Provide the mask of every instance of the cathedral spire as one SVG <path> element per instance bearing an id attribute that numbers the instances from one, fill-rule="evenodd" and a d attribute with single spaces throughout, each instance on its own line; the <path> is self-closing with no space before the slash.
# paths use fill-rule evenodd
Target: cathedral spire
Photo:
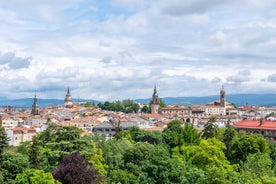
<path id="1" fill-rule="evenodd" d="M 154 91 L 152 96 L 151 109 L 151 113 L 155 114 L 153 113 L 158 113 L 159 111 L 160 106 L 159 103 L 160 105 L 158 95 L 156 87 L 156 83 L 154 86 Z"/>
<path id="2" fill-rule="evenodd" d="M 67 93 L 64 99 L 65 105 L 65 107 L 69 108 L 73 107 L 72 97 L 70 93 L 70 89 L 68 86 L 67 91 Z"/>
<path id="3" fill-rule="evenodd" d="M 70 88 L 68 86 L 67 90 L 67 94 L 65 95 L 70 95 Z"/>
<path id="4" fill-rule="evenodd" d="M 156 87 L 156 83 L 154 86 L 154 91 L 152 97 L 152 104 L 159 104 L 158 95 Z"/>
<path id="5" fill-rule="evenodd" d="M 154 87 L 153 94 L 156 94 L 157 96 L 156 84 L 154 84 Z"/>
<path id="6" fill-rule="evenodd" d="M 35 90 L 34 101 L 32 107 L 32 109 L 31 114 L 34 115 L 39 115 L 39 107 L 37 101 L 36 91 Z"/>

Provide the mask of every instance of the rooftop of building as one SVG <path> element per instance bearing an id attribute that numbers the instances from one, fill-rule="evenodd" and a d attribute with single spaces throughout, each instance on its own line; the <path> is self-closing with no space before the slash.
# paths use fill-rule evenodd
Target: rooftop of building
<path id="1" fill-rule="evenodd" d="M 260 121 L 262 120 L 250 120 L 244 119 L 246 120 L 243 120 L 239 122 L 233 123 L 233 127 L 237 128 L 246 129 L 255 129 L 272 130 L 276 130 L 276 121 L 264 120 Z"/>

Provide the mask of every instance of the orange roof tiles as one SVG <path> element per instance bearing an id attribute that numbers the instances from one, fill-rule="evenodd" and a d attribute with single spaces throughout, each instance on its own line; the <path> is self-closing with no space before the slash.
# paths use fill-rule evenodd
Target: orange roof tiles
<path id="1" fill-rule="evenodd" d="M 233 123 L 233 127 L 237 128 L 250 129 L 257 129 L 272 130 L 276 130 L 276 121 L 273 121 L 263 120 L 261 125 L 260 120 L 244 120 L 239 122 Z"/>
<path id="2" fill-rule="evenodd" d="M 18 131 L 31 130 L 36 130 L 32 127 L 29 128 L 25 127 L 18 127 L 11 129 L 14 131 Z"/>
<path id="3" fill-rule="evenodd" d="M 163 117 L 159 114 L 150 114 L 144 113 L 143 116 L 145 116 L 147 118 L 152 118 L 158 120 L 156 119 L 160 119 Z"/>
<path id="4" fill-rule="evenodd" d="M 173 106 L 171 107 L 163 107 L 162 106 L 161 111 L 163 110 L 167 111 L 165 110 L 189 110 L 189 108 L 188 107 L 180 106 Z"/>

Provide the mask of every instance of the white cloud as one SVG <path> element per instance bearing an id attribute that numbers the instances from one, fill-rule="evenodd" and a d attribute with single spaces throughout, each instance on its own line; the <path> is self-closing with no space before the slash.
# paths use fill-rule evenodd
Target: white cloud
<path id="1" fill-rule="evenodd" d="M 132 1 L 124 0 L 102 1 L 98 0 L 88 1 L 81 0 L 59 1 L 54 1 L 45 0 L 41 1 L 25 0 L 18 2 L 13 0 L 9 1 L 5 0 L 0 5 L 0 81 L 4 86 L 0 93 L 9 97 L 16 98 L 26 95 L 33 96 L 33 91 L 37 89 L 41 96 L 49 98 L 63 98 L 68 85 L 72 88 L 72 94 L 84 98 L 91 98 L 97 100 L 112 100 L 130 98 L 147 98 L 151 96 L 153 84 L 157 83 L 160 91 L 159 96 L 198 96 L 216 94 L 223 83 L 229 93 L 276 92 L 276 87 L 270 84 L 274 82 L 275 72 L 272 67 L 276 58 L 276 22 L 274 17 L 276 4 L 273 0 L 265 1 L 246 0 L 240 1 L 222 1 L 218 0 L 206 1 L 201 0 L 143 1 L 136 0 Z"/>

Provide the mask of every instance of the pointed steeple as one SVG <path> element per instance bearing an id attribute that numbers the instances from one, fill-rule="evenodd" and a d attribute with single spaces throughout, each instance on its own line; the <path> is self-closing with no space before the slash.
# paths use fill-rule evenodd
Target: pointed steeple
<path id="1" fill-rule="evenodd" d="M 72 97 L 70 93 L 70 89 L 68 86 L 67 93 L 64 99 L 65 105 L 65 107 L 71 108 L 72 106 L 73 108 Z"/>
<path id="2" fill-rule="evenodd" d="M 154 86 L 154 91 L 152 97 L 152 104 L 159 104 L 158 95 L 156 87 L 156 83 Z"/>
<path id="3" fill-rule="evenodd" d="M 152 96 L 151 111 L 152 114 L 155 114 L 159 112 L 160 105 L 157 91 L 156 87 L 156 83 L 154 86 L 154 91 Z"/>
<path id="4" fill-rule="evenodd" d="M 157 95 L 156 83 L 155 85 L 154 83 L 154 95 Z"/>
<path id="5" fill-rule="evenodd" d="M 35 92 L 34 99 L 34 103 L 37 107 L 37 100 L 36 93 L 36 89 Z"/>
<path id="6" fill-rule="evenodd" d="M 35 90 L 34 101 L 32 107 L 32 109 L 31 114 L 34 115 L 39 115 L 39 107 L 37 102 L 38 100 L 37 99 L 36 92 Z"/>
<path id="7" fill-rule="evenodd" d="M 70 95 L 70 88 L 68 86 L 67 93 L 66 95 Z"/>

